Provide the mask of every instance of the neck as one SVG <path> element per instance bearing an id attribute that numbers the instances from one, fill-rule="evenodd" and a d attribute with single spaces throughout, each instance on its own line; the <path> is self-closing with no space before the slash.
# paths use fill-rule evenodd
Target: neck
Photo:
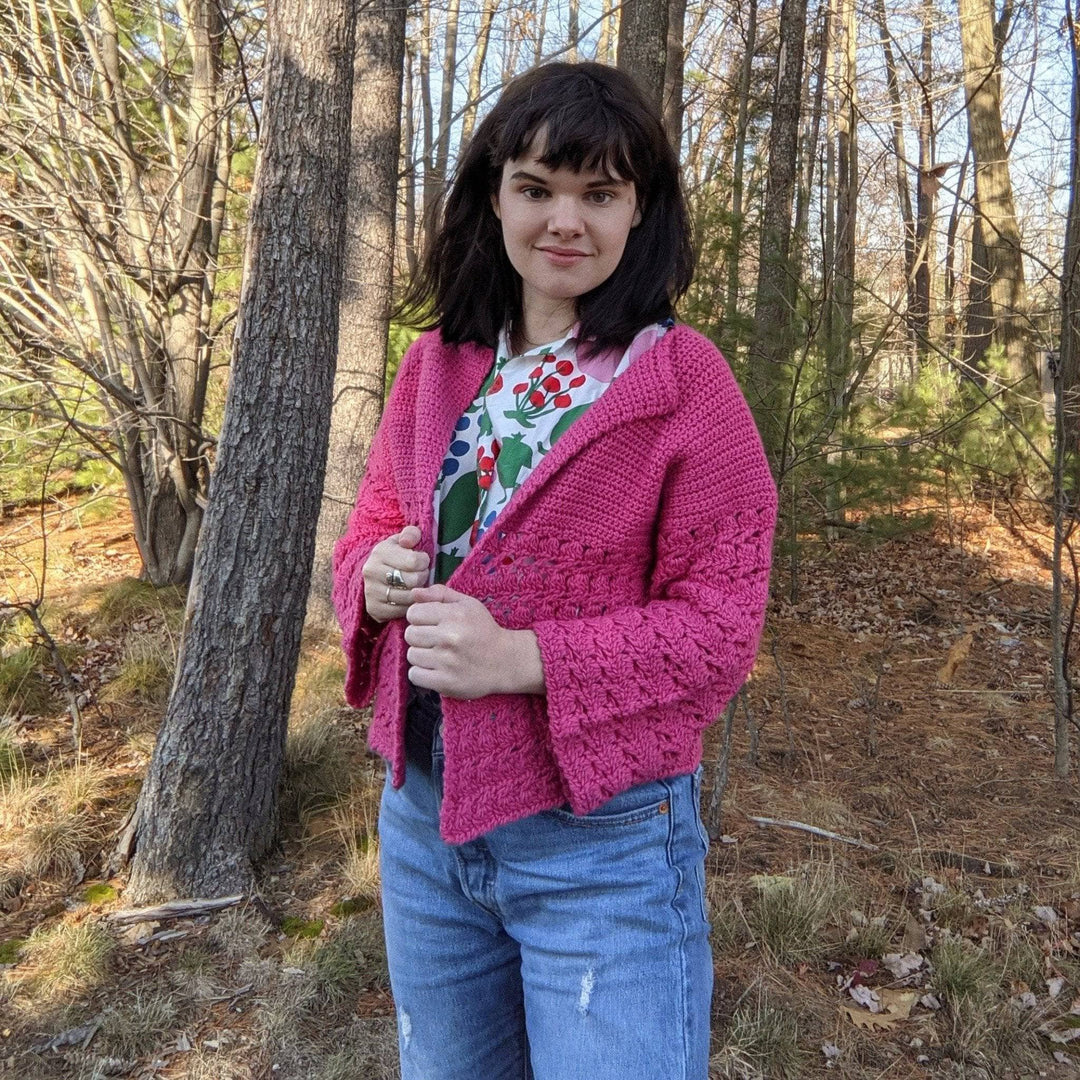
<path id="1" fill-rule="evenodd" d="M 522 315 L 513 328 L 515 344 L 522 345 L 526 348 L 535 347 L 557 339 L 569 331 L 577 320 L 576 304 L 573 299 L 550 301 L 546 304 L 537 302 L 526 295 L 523 299 Z"/>

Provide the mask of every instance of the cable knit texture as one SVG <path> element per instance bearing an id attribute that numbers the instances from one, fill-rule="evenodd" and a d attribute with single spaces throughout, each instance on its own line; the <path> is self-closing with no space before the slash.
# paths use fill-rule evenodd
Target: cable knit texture
<path id="1" fill-rule="evenodd" d="M 547 695 L 495 695 L 472 701 L 443 698 L 445 762 L 441 831 L 448 843 L 464 843 L 503 823 L 567 803 L 582 815 L 633 784 L 692 771 L 701 759 L 701 735 L 740 686 L 753 664 L 764 619 L 777 495 L 753 420 L 729 367 L 709 340 L 680 325 L 634 362 L 554 446 L 446 583 L 483 601 L 500 626 L 536 632 L 544 669 Z M 374 545 L 409 524 L 420 525 L 423 549 L 434 558 L 432 495 L 456 422 L 476 395 L 492 363 L 492 350 L 473 345 L 446 346 L 436 330 L 422 336 L 405 355 L 375 439 L 348 531 L 335 548 L 335 598 L 347 660 L 346 697 L 357 708 L 376 700 L 369 741 L 391 763 L 395 787 L 405 782 L 404 724 L 408 692 L 404 618 L 379 625 L 364 612 L 361 569 Z"/>

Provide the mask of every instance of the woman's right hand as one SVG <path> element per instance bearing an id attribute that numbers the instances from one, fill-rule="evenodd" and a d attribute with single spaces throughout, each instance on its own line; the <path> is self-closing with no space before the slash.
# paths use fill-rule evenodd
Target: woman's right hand
<path id="1" fill-rule="evenodd" d="M 427 585 L 430 560 L 426 552 L 414 550 L 421 541 L 421 532 L 417 526 L 409 525 L 400 532 L 376 544 L 362 568 L 365 608 L 369 616 L 377 622 L 386 622 L 392 619 L 404 617 L 409 605 L 413 603 L 413 589 Z M 407 588 L 388 586 L 387 575 L 392 570 L 399 570 Z"/>

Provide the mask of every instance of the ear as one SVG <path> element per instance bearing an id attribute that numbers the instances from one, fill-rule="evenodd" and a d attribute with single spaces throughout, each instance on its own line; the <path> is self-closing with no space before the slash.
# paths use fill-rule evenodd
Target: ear
<path id="1" fill-rule="evenodd" d="M 634 215 L 631 224 L 631 228 L 638 226 L 642 220 L 642 212 L 640 204 L 639 202 L 635 207 Z"/>
<path id="2" fill-rule="evenodd" d="M 496 217 L 501 220 L 501 217 L 497 192 L 491 192 L 490 198 L 493 211 Z"/>

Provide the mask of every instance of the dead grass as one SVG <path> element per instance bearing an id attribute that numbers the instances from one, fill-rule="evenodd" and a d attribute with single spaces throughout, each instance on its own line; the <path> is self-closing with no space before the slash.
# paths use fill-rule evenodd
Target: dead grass
<path id="1" fill-rule="evenodd" d="M 148 1054 L 178 1026 L 182 1013 L 175 996 L 164 984 L 158 983 L 136 988 L 131 994 L 122 995 L 99 1015 L 100 1026 L 94 1048 L 111 1056 L 125 1059 L 138 1058 Z"/>
<path id="2" fill-rule="evenodd" d="M 24 944 L 20 961 L 13 973 L 17 993 L 35 1000 L 47 1000 L 54 997 L 88 992 L 102 983 L 107 976 L 116 948 L 116 941 L 98 920 L 84 919 L 78 922 L 62 921 L 51 926 L 36 928 Z"/>
<path id="3" fill-rule="evenodd" d="M 719 1049 L 714 1052 L 710 1061 L 710 1080 L 790 1080 L 801 1075 L 806 1057 L 799 1044 L 800 1032 L 798 1016 L 790 1001 L 781 1001 L 760 979 L 747 989 L 737 1004 L 724 1030 L 718 1034 Z"/>
<path id="4" fill-rule="evenodd" d="M 0 826 L 4 827 L 0 841 L 0 862 L 24 877 L 39 878 L 55 875 L 69 878 L 85 871 L 84 857 L 102 838 L 102 826 L 96 811 L 107 791 L 107 772 L 93 762 L 80 762 L 74 765 L 53 767 L 43 776 L 35 775 L 25 768 L 0 781 Z"/>
<path id="5" fill-rule="evenodd" d="M 821 933 L 830 921 L 835 921 L 849 900 L 850 892 L 838 878 L 834 866 L 816 863 L 792 874 L 778 875 L 756 875 L 750 879 L 750 892 L 744 901 L 745 920 L 754 943 L 777 963 L 784 966 L 815 959 L 828 948 Z"/>
<path id="6" fill-rule="evenodd" d="M 739 712 L 722 828 L 731 841 L 713 846 L 707 881 L 718 989 L 711 1077 L 973 1080 L 1072 1079 L 1069 1067 L 1055 1065 L 1038 1025 L 1064 1015 L 1080 987 L 1079 947 L 1080 801 L 1072 784 L 1050 780 L 1049 701 L 1045 692 L 1045 570 L 1001 527 L 984 520 L 957 541 L 913 535 L 870 554 L 844 545 L 802 559 L 799 600 L 788 604 L 781 566 L 770 617 L 785 681 L 766 647 L 748 687 L 759 739 L 756 762 L 748 762 L 749 733 Z M 281 936 L 251 912 L 234 911 L 207 924 L 183 925 L 189 936 L 147 948 L 108 944 L 103 974 L 82 973 L 79 990 L 48 991 L 51 968 L 75 967 L 49 939 L 58 927 L 94 922 L 85 905 L 57 923 L 60 907 L 83 899 L 69 884 L 80 861 L 89 864 L 121 817 L 150 749 L 156 721 L 152 672 L 102 694 L 98 674 L 170 651 L 183 606 L 140 582 L 103 586 L 86 571 L 82 608 L 53 607 L 51 626 L 103 640 L 93 662 L 79 669 L 100 707 L 87 709 L 84 748 L 100 773 L 62 779 L 68 724 L 59 702 L 32 724 L 0 729 L 0 904 L 5 906 L 0 993 L 17 1023 L 2 1051 L 16 1053 L 44 1028 L 56 1032 L 106 1012 L 119 1029 L 134 998 L 138 1023 L 92 1047 L 83 1064 L 42 1063 L 41 1080 L 99 1074 L 108 1053 L 138 1060 L 130 1075 L 149 1075 L 151 1059 L 183 1029 L 195 1048 L 171 1058 L 162 1080 L 382 1080 L 396 1075 L 396 1042 L 377 904 L 376 782 L 355 729 L 365 718 L 342 710 L 337 642 L 308 638 L 294 696 L 286 813 L 305 828 L 288 830 L 261 875 L 265 899 L 276 914 L 320 934 L 310 941 Z M 841 986 L 864 960 L 878 960 L 877 988 L 894 983 L 881 958 L 905 951 L 912 921 L 927 934 L 914 987 L 941 996 L 942 1009 L 922 1008 L 889 1030 L 862 1031 L 838 1010 L 853 1000 Z M 37 878 L 29 859 L 9 860 L 13 840 L 51 819 L 81 819 L 94 834 Z M 756 829 L 745 814 L 791 818 L 881 845 L 877 855 L 781 829 Z M 944 867 L 933 856 L 942 850 L 1010 864 L 1018 876 L 998 879 Z M 948 649 L 967 627 L 975 628 L 971 651 L 948 688 L 934 682 Z M 880 687 L 873 754 L 866 694 L 888 634 L 893 647 Z M 1052 929 L 1031 914 L 1037 904 L 1056 906 L 1062 918 Z M 785 704 L 793 721 L 796 754 L 786 757 Z M 152 993 L 173 1004 L 175 1017 L 154 1016 Z M 60 559 L 82 538 L 74 532 L 51 546 Z M 821 1043 L 835 1043 L 842 1056 L 827 1070 Z M 1059 971 L 1067 981 L 1052 1000 L 1045 978 Z M 1004 624 L 1020 644 L 1003 645 L 990 621 Z M 944 887 L 924 904 L 928 875 Z M 237 1002 L 210 999 L 250 985 Z M 111 542 L 117 528 L 89 533 Z M 705 760 L 716 760 L 713 729 Z M 30 642 L 7 636 L 11 651 Z"/>
<path id="7" fill-rule="evenodd" d="M 6 713 L 24 713 L 39 715 L 49 712 L 55 705 L 55 698 L 49 684 L 42 674 L 50 660 L 47 651 L 39 646 L 29 645 L 14 650 L 5 656 L 0 656 L 0 708 Z"/>
<path id="8" fill-rule="evenodd" d="M 163 621 L 174 633 L 182 627 L 183 615 L 186 599 L 183 591 L 174 586 L 156 587 L 150 583 L 136 578 L 125 578 L 104 589 L 97 604 L 96 620 L 102 630 L 111 633 L 119 632 L 142 620 Z"/>
<path id="9" fill-rule="evenodd" d="M 311 713 L 294 711 L 288 730 L 284 766 L 279 796 L 282 819 L 287 822 L 305 824 L 315 815 L 332 809 L 350 790 L 351 770 L 342 729 L 336 724 L 334 711 L 322 709 Z"/>

